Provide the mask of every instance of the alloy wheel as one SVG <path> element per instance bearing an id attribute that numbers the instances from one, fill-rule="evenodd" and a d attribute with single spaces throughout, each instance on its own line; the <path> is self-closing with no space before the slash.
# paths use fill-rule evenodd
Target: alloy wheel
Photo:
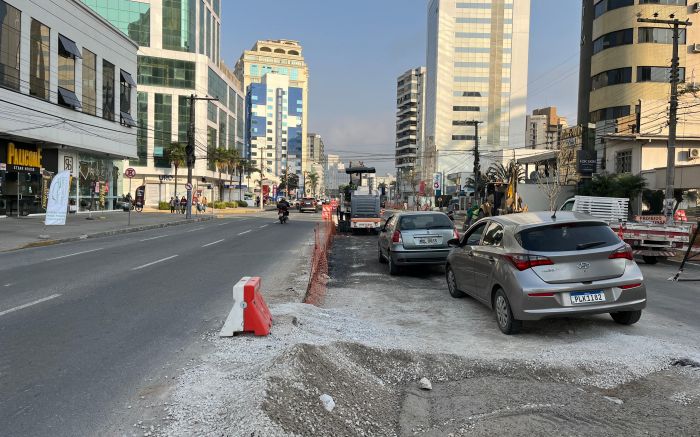
<path id="1" fill-rule="evenodd" d="M 499 295 L 496 299 L 496 311 L 499 325 L 505 328 L 508 324 L 510 316 L 508 309 L 508 304 L 503 296 Z"/>

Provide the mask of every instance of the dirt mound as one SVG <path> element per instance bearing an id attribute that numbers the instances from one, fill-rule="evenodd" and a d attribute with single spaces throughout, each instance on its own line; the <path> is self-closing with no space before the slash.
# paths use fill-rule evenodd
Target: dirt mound
<path id="1" fill-rule="evenodd" d="M 700 395 L 687 392 L 688 387 L 698 387 L 700 372 L 685 368 L 671 368 L 610 390 L 605 390 L 575 383 L 581 376 L 578 371 L 513 361 L 486 362 L 445 354 L 430 354 L 399 350 L 381 350 L 353 343 L 334 343 L 323 346 L 303 344 L 295 346 L 277 359 L 273 367 L 281 370 L 268 379 L 263 409 L 269 418 L 287 433 L 302 435 L 362 435 L 383 436 L 406 435 L 495 435 L 507 430 L 510 434 L 627 435 L 667 433 L 678 435 L 692 433 L 700 427 Z M 336 405 L 332 411 L 325 410 L 319 398 L 323 393 L 332 396 Z M 426 376 L 432 383 L 432 391 L 420 390 L 417 381 Z"/>

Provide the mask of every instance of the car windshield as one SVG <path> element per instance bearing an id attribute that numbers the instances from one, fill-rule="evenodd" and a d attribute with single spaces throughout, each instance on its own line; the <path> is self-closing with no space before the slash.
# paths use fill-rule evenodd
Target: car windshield
<path id="1" fill-rule="evenodd" d="M 405 231 L 421 229 L 450 229 L 454 227 L 450 219 L 444 214 L 426 214 L 424 215 L 413 215 L 401 217 L 399 228 L 400 230 Z"/>
<path id="2" fill-rule="evenodd" d="M 590 223 L 576 223 L 556 224 L 526 229 L 516 234 L 515 238 L 523 248 L 530 251 L 547 252 L 577 251 L 615 245 L 620 243 L 620 239 L 609 226 L 602 223 L 588 222 Z"/>

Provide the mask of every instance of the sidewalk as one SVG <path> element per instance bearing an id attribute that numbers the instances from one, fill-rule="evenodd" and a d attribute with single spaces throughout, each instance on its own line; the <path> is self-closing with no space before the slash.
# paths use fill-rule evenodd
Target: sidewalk
<path id="1" fill-rule="evenodd" d="M 235 215 L 242 215 L 259 213 L 263 212 L 259 208 L 243 207 L 234 208 L 218 209 L 214 210 L 214 216 L 217 217 Z M 143 212 L 150 214 L 165 214 L 170 215 L 170 210 L 160 210 L 153 208 L 144 208 Z M 212 210 L 209 206 L 206 212 L 199 212 L 198 214 L 195 208 L 193 208 L 193 217 L 212 216 Z"/>
<path id="2" fill-rule="evenodd" d="M 128 226 L 128 214 L 124 212 L 110 212 L 106 213 L 92 213 L 93 220 L 88 220 L 87 214 L 69 215 L 65 226 L 44 226 L 44 216 L 0 219 L 0 252 L 28 247 L 47 245 L 87 238 L 93 238 L 189 223 L 181 214 L 147 214 L 132 212 L 131 217 L 131 226 Z M 193 216 L 193 221 L 211 220 L 213 216 L 209 215 Z"/>

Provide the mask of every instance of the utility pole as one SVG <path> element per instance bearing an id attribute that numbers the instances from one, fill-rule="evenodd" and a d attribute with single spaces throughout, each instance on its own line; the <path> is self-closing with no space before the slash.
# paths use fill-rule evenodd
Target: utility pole
<path id="1" fill-rule="evenodd" d="M 479 142 L 479 125 L 483 122 L 479 121 L 474 120 L 470 121 L 466 121 L 466 125 L 470 126 L 474 126 L 475 130 L 475 137 L 474 160 L 473 171 L 474 175 L 475 187 L 475 200 L 479 200 L 479 194 L 480 172 L 480 165 Z"/>
<path id="2" fill-rule="evenodd" d="M 666 20 L 658 19 L 658 13 L 654 13 L 654 19 L 638 18 L 636 22 L 645 23 L 664 24 L 673 26 L 673 43 L 670 80 L 671 86 L 671 91 L 669 111 L 669 131 L 667 153 L 666 186 L 664 209 L 667 224 L 673 224 L 673 213 L 675 199 L 674 194 L 675 165 L 678 98 L 679 66 L 679 41 L 680 27 L 683 26 L 687 27 L 693 25 L 689 20 L 683 21 L 678 20 L 673 14 L 669 15 L 670 20 Z"/>
<path id="3" fill-rule="evenodd" d="M 191 219 L 192 199 L 192 175 L 195 162 L 195 102 L 199 100 L 218 101 L 218 98 L 198 98 L 192 93 L 189 98 L 189 117 L 190 115 L 188 134 L 188 140 L 186 148 L 187 180 L 187 196 L 186 219 Z"/>

